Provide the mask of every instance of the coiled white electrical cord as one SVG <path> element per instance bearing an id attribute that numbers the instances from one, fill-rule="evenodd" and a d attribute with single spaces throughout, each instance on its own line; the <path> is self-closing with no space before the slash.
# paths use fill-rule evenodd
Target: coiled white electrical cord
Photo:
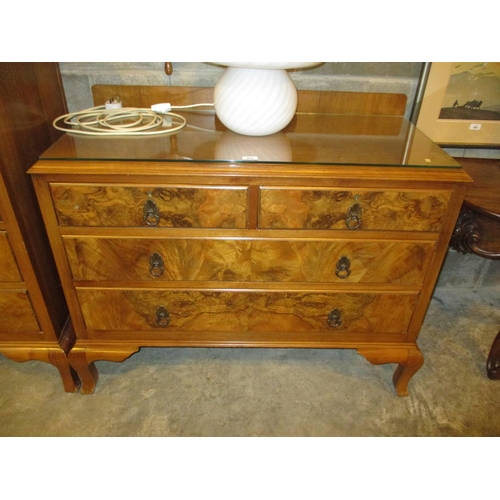
<path id="1" fill-rule="evenodd" d="M 63 115 L 53 121 L 53 127 L 60 131 L 81 135 L 96 135 L 119 136 L 126 135 L 143 136 L 169 134 L 179 131 L 186 126 L 187 120 L 182 116 L 176 113 L 172 113 L 170 109 L 177 109 L 192 108 L 202 106 L 213 106 L 212 102 L 183 106 L 173 106 L 166 104 L 154 105 L 151 109 L 145 108 L 122 108 L 108 109 L 104 106 L 99 106 Z M 163 129 L 165 115 L 181 121 L 180 123 Z M 67 126 L 63 128 L 60 123 Z"/>

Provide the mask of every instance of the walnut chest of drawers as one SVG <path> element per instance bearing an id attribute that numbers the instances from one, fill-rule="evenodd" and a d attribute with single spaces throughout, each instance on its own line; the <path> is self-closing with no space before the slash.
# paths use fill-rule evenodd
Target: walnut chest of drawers
<path id="1" fill-rule="evenodd" d="M 176 135 L 150 138 L 113 138 L 64 136 L 30 169 L 78 339 L 68 358 L 82 380 L 82 392 L 92 393 L 97 379 L 96 360 L 122 361 L 144 346 L 352 348 L 374 364 L 398 363 L 393 382 L 399 395 L 406 395 L 408 382 L 424 362 L 416 341 L 469 180 L 458 164 L 401 117 L 347 117 L 299 115 L 284 132 L 266 137 L 243 137 L 209 123 L 207 131 L 188 127 Z"/>

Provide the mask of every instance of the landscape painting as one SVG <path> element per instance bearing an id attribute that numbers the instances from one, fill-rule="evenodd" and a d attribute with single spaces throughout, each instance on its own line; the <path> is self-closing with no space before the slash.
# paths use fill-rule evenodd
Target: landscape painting
<path id="1" fill-rule="evenodd" d="M 452 63 L 450 77 L 444 95 L 438 119 L 451 120 L 463 120 L 474 121 L 493 120 L 500 121 L 500 62 L 486 62 L 464 63 Z"/>

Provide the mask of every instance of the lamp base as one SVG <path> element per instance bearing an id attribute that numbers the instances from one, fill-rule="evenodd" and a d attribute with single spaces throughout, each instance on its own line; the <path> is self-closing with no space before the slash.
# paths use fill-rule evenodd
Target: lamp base
<path id="1" fill-rule="evenodd" d="M 235 132 L 243 135 L 256 136 L 270 135 L 281 130 L 289 124 L 295 114 L 297 106 L 297 89 L 285 69 L 263 69 L 232 67 L 228 66 L 214 88 L 214 104 L 216 113 L 219 119 L 226 127 Z"/>

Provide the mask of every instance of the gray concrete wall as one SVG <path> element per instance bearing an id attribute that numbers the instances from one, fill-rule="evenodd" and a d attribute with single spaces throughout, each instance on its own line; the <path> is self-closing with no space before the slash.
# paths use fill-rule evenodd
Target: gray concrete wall
<path id="1" fill-rule="evenodd" d="M 164 62 L 143 62 L 139 63 L 129 62 L 64 62 L 60 64 L 63 82 L 70 112 L 77 111 L 93 106 L 91 87 L 95 84 L 158 85 L 177 86 L 191 86 L 214 87 L 224 68 L 204 62 L 173 62 L 173 73 L 168 77 L 164 71 Z M 298 89 L 405 93 L 408 97 L 406 116 L 410 115 L 422 64 L 417 62 L 367 63 L 344 63 L 327 62 L 317 67 L 303 70 L 290 70 L 290 75 Z"/>

